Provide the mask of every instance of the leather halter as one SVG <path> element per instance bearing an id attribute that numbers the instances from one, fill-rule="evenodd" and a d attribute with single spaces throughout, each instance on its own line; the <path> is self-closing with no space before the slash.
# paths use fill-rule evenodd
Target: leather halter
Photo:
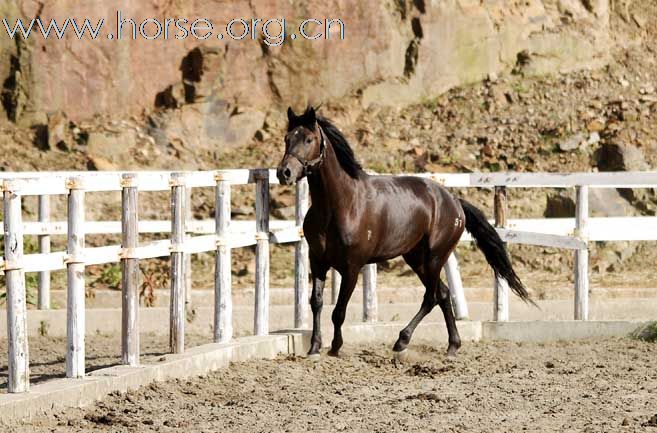
<path id="1" fill-rule="evenodd" d="M 306 176 L 312 174 L 312 170 L 320 166 L 324 159 L 325 153 L 325 140 L 323 131 L 321 126 L 317 125 L 320 135 L 321 139 L 320 144 L 320 152 L 318 157 L 311 160 L 307 160 L 303 158 L 298 155 L 293 151 L 288 151 L 287 155 L 294 157 L 303 167 L 303 174 Z"/>

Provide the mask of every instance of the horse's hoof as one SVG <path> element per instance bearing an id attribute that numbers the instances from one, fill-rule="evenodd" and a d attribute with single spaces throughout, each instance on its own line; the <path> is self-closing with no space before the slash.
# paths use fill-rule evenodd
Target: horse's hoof
<path id="1" fill-rule="evenodd" d="M 404 349 L 401 351 L 394 351 L 393 354 L 393 363 L 397 365 L 397 364 L 401 364 L 405 363 L 408 359 L 409 355 L 408 354 L 408 349 Z"/>
<path id="2" fill-rule="evenodd" d="M 307 354 L 307 359 L 314 361 L 316 361 L 320 360 L 322 354 L 318 353 Z"/>
<path id="3" fill-rule="evenodd" d="M 445 360 L 448 362 L 455 362 L 457 359 L 457 355 L 455 352 L 453 353 L 448 352 L 446 355 Z"/>
<path id="4" fill-rule="evenodd" d="M 335 357 L 339 357 L 339 351 L 329 350 L 328 355 L 328 356 Z"/>

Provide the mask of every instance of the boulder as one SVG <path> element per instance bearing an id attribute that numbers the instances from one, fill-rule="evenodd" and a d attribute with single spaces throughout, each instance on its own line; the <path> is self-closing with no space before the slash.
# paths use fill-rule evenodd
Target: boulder
<path id="1" fill-rule="evenodd" d="M 48 114 L 48 119 L 47 130 L 48 140 L 47 140 L 49 148 L 57 147 L 61 149 L 70 149 L 72 142 L 72 135 L 69 127 L 69 123 L 66 114 L 63 112 L 60 111 Z"/>
<path id="2" fill-rule="evenodd" d="M 613 142 L 603 143 L 593 156 L 600 171 L 643 171 L 650 170 L 650 166 L 647 162 L 643 151 L 639 148 L 626 142 L 630 141 L 622 138 L 626 135 L 621 133 L 616 137 L 617 141 Z M 643 214 L 649 215 L 653 215 L 657 214 L 657 191 L 654 189 L 619 189 L 617 192 Z"/>
<path id="3" fill-rule="evenodd" d="M 592 217 L 635 216 L 640 213 L 615 189 L 601 188 L 589 188 L 589 204 L 590 214 Z"/>
<path id="4" fill-rule="evenodd" d="M 117 131 L 94 131 L 89 133 L 87 143 L 87 154 L 94 166 L 101 170 L 110 169 L 122 168 L 123 169 L 130 168 L 132 159 L 130 155 L 130 151 L 137 146 L 137 134 L 135 130 L 128 128 Z"/>
<path id="5" fill-rule="evenodd" d="M 98 156 L 90 155 L 87 166 L 88 170 L 95 171 L 115 171 L 120 170 L 118 166 L 110 161 L 102 157 Z"/>
<path id="6" fill-rule="evenodd" d="M 628 216 L 635 216 L 640 214 L 617 190 L 604 188 L 591 188 L 589 191 L 589 208 L 590 216 L 595 217 Z M 576 205 L 572 196 L 564 191 L 546 195 L 546 207 L 543 215 L 547 218 L 575 218 Z"/>
<path id="7" fill-rule="evenodd" d="M 638 246 L 636 242 L 599 242 L 594 250 L 595 257 L 593 261 L 594 263 L 593 270 L 600 273 L 611 272 L 617 272 L 621 270 L 623 263 L 630 258 L 637 252 Z"/>
<path id="8" fill-rule="evenodd" d="M 296 208 L 293 206 L 287 206 L 289 207 L 285 207 L 277 208 L 272 210 L 272 215 L 277 218 L 279 219 L 286 220 L 294 220 L 295 218 L 296 212 Z"/>
<path id="9" fill-rule="evenodd" d="M 595 161 L 597 166 L 600 171 L 638 171 L 647 170 L 649 166 L 642 151 L 636 146 L 619 141 L 620 142 L 611 142 L 603 143 L 596 151 L 594 155 Z"/>
<path id="10" fill-rule="evenodd" d="M 586 142 L 586 135 L 582 133 L 579 133 L 574 135 L 559 143 L 559 149 L 564 152 L 569 152 L 574 150 L 579 149 L 582 143 Z"/>
<path id="11" fill-rule="evenodd" d="M 149 134 L 154 138 L 157 145 L 164 147 L 172 145 L 180 152 L 219 152 L 243 145 L 248 142 L 263 125 L 265 117 L 263 112 L 252 110 L 239 112 L 225 100 L 205 98 L 210 100 L 184 105 L 177 109 L 158 112 L 152 115 L 150 121 Z"/>
<path id="12" fill-rule="evenodd" d="M 513 91 L 510 86 L 506 83 L 496 83 L 491 85 L 489 89 L 489 94 L 491 98 L 495 103 L 499 107 L 504 107 L 513 102 Z"/>
<path id="13" fill-rule="evenodd" d="M 548 194 L 546 197 L 546 207 L 543 215 L 547 218 L 573 218 L 575 215 L 575 203 L 573 199 L 562 192 L 552 194 Z"/>

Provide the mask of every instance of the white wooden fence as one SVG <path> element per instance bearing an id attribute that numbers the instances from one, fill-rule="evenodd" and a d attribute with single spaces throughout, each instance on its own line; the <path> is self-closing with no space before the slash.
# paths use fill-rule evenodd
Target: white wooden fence
<path id="1" fill-rule="evenodd" d="M 305 326 L 308 315 L 308 249 L 301 226 L 309 202 L 307 182 L 297 184 L 295 221 L 269 220 L 269 185 L 278 183 L 273 170 L 251 169 L 196 172 L 154 172 L 120 173 L 113 172 L 1 173 L 4 208 L 5 257 L 0 257 L 0 269 L 6 277 L 9 363 L 8 392 L 26 392 L 29 388 L 29 367 L 26 316 L 25 272 L 39 272 L 39 308 L 49 308 L 49 271 L 68 269 L 66 377 L 83 377 L 85 373 L 84 338 L 84 268 L 89 265 L 122 262 L 122 363 L 136 366 L 139 361 L 139 309 L 138 264 L 140 259 L 171 256 L 170 350 L 176 354 L 184 350 L 185 303 L 189 298 L 189 254 L 216 250 L 214 339 L 218 342 L 228 342 L 232 339 L 231 249 L 256 245 L 256 286 L 254 334 L 263 336 L 269 332 L 269 243 L 295 243 L 295 327 Z M 588 315 L 588 260 L 587 241 L 592 240 L 657 240 L 657 220 L 653 218 L 588 218 L 588 188 L 657 188 L 657 172 L 623 173 L 537 174 L 519 173 L 471 174 L 418 174 L 451 187 L 495 187 L 495 223 L 504 242 L 562 248 L 575 250 L 575 319 L 587 320 Z M 576 219 L 506 219 L 506 187 L 532 187 L 577 188 Z M 122 222 L 85 222 L 85 193 L 122 191 Z M 138 221 L 138 192 L 168 190 L 171 194 L 171 221 Z M 231 185 L 256 184 L 256 221 L 231 221 Z M 191 188 L 215 187 L 215 220 L 189 220 L 189 200 Z M 467 318 L 468 313 L 456 259 L 452 255 L 445 268 L 457 319 Z M 377 321 L 375 264 L 363 269 L 363 321 Z M 495 282 L 495 320 L 508 320 L 508 287 L 504 280 Z M 50 221 L 49 198 L 53 195 L 66 195 L 68 199 L 68 221 Z M 122 234 L 122 244 L 91 248 L 85 247 L 85 234 Z M 37 196 L 39 201 L 38 222 L 23 222 L 21 203 L 24 196 Z M 68 235 L 67 251 L 50 252 L 50 235 Z M 24 235 L 38 235 L 40 253 L 23 254 Z M 171 239 L 140 244 L 138 233 L 160 233 L 171 232 Z M 335 302 L 340 278 L 334 271 L 332 297 Z"/>

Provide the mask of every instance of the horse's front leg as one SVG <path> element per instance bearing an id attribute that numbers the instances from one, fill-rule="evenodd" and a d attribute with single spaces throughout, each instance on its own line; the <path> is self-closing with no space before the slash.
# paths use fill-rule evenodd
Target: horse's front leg
<path id="1" fill-rule="evenodd" d="M 320 350 L 322 345 L 321 332 L 321 315 L 323 304 L 323 292 L 328 268 L 315 259 L 311 258 L 311 267 L 313 286 L 310 302 L 313 318 L 313 327 L 311 339 L 311 346 L 308 355 L 314 357 L 320 355 Z"/>
<path id="2" fill-rule="evenodd" d="M 341 328 L 345 320 L 347 305 L 356 285 L 360 268 L 356 267 L 354 268 L 350 268 L 343 274 L 339 294 L 338 299 L 333 311 L 332 320 L 334 327 L 334 336 L 329 354 L 331 356 L 338 356 L 343 343 Z"/>

